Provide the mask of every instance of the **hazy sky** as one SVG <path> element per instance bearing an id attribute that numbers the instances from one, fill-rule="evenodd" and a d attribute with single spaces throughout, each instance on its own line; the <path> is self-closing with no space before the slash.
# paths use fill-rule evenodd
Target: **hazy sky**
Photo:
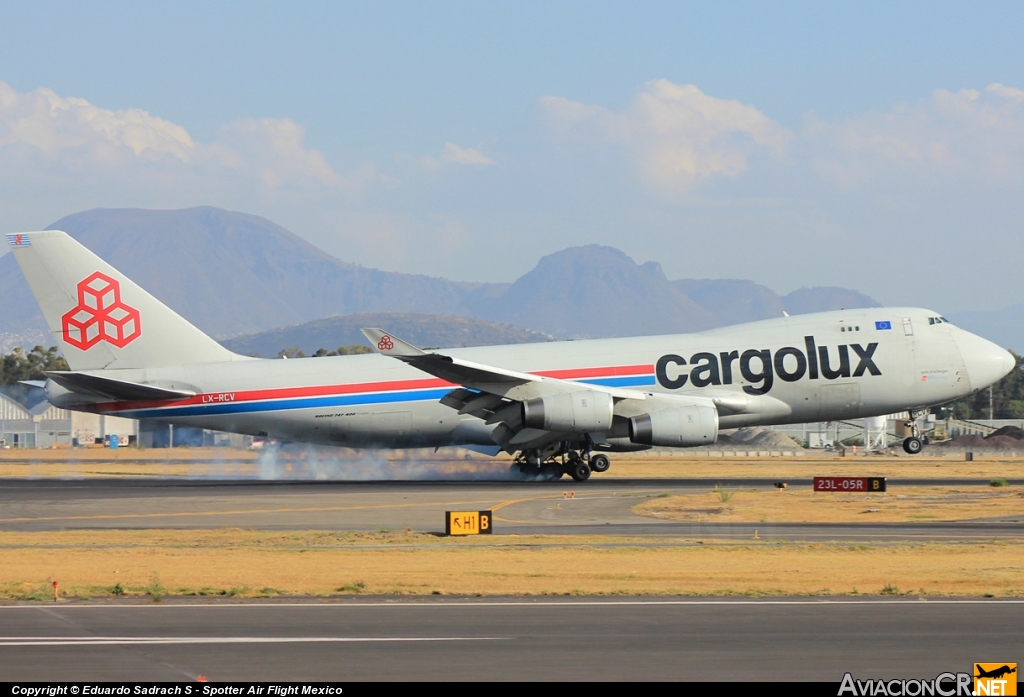
<path id="1" fill-rule="evenodd" d="M 71 212 L 98 207 L 183 207 L 206 204 L 268 216 L 344 260 L 388 269 L 474 280 L 510 281 L 533 267 L 540 256 L 574 244 L 599 243 L 617 246 L 639 261 L 659 260 L 669 277 L 750 278 L 783 293 L 804 285 L 840 285 L 858 289 L 888 304 L 916 304 L 947 312 L 1000 307 L 1024 301 L 1024 3 L 562 3 L 499 3 L 5 3 L 0 6 L 0 226 L 3 232 L 40 228 Z"/>

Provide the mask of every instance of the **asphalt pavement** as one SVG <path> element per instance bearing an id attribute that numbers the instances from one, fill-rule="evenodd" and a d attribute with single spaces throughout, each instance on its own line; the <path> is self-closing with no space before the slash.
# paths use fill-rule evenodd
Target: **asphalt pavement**
<path id="1" fill-rule="evenodd" d="M 0 673 L 5 681 L 193 680 L 202 674 L 212 681 L 501 680 L 693 680 L 697 681 L 788 680 L 839 682 L 848 670 L 858 679 L 933 678 L 941 672 L 969 672 L 974 662 L 1019 662 L 1024 641 L 1024 601 L 980 600 L 971 601 L 775 599 L 771 600 L 453 599 L 418 600 L 161 604 L 67 604 L 0 607 Z"/>
<path id="2" fill-rule="evenodd" d="M 630 508 L 652 496 L 707 490 L 717 485 L 735 488 L 772 488 L 772 480 L 601 480 L 577 484 L 570 482 L 265 482 L 226 480 L 154 480 L 91 479 L 85 480 L 0 480 L 0 531 L 35 531 L 83 529 L 208 529 L 228 527 L 268 530 L 405 530 L 443 532 L 445 510 L 494 510 L 496 534 L 622 535 L 745 539 L 758 538 L 800 541 L 891 541 L 1024 539 L 1024 516 L 945 523 L 699 523 L 662 520 L 634 514 Z M 926 480 L 930 485 L 973 485 L 983 483 L 969 480 Z M 920 483 L 890 480 L 890 488 Z M 810 486 L 810 482 L 793 481 L 791 487 Z"/>

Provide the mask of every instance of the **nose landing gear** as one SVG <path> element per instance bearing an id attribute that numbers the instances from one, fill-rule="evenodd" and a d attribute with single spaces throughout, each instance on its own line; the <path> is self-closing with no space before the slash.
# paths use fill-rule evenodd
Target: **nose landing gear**
<path id="1" fill-rule="evenodd" d="M 920 437 L 919 430 L 917 424 L 917 417 L 921 412 L 910 411 L 910 419 L 905 425 L 910 428 L 911 435 L 904 440 L 902 445 L 905 452 L 909 454 L 918 454 L 922 451 L 926 441 Z"/>
<path id="2" fill-rule="evenodd" d="M 924 445 L 922 440 L 919 437 L 913 436 L 906 438 L 903 442 L 903 449 L 909 454 L 919 454 L 923 449 Z"/>

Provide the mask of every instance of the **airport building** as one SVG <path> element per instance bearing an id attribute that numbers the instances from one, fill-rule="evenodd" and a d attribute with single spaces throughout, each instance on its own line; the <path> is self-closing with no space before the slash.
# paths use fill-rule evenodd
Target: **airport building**
<path id="1" fill-rule="evenodd" d="M 0 393 L 0 447 L 11 448 L 30 448 L 72 444 L 72 419 L 70 411 L 54 407 L 44 400 L 29 410 L 5 394 Z"/>
<path id="2" fill-rule="evenodd" d="M 0 392 L 0 448 L 46 448 L 56 446 L 79 446 L 106 442 L 110 435 L 118 435 L 119 445 L 133 445 L 138 439 L 139 428 L 137 420 L 72 411 L 58 408 L 44 400 L 29 408 Z"/>

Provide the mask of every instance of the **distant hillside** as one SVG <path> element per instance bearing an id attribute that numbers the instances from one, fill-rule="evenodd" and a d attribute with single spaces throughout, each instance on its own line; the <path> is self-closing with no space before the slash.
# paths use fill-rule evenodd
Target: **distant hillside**
<path id="1" fill-rule="evenodd" d="M 566 249 L 543 258 L 534 269 L 513 283 L 504 294 L 486 298 L 471 296 L 466 299 L 469 310 L 475 315 L 568 338 L 619 336 L 697 331 L 722 326 L 782 316 L 783 311 L 800 314 L 846 308 L 879 307 L 878 301 L 856 291 L 831 287 L 803 288 L 784 296 L 751 281 L 730 279 L 688 279 L 669 281 L 658 262 L 638 264 L 621 251 L 607 246 L 590 245 Z"/>
<path id="2" fill-rule="evenodd" d="M 230 350 L 246 355 L 274 357 L 283 349 L 297 347 L 307 355 L 311 355 L 320 348 L 331 350 L 347 345 L 363 345 L 367 343 L 360 331 L 361 327 L 382 327 L 399 337 L 421 347 L 459 347 L 543 342 L 553 340 L 549 336 L 483 320 L 455 316 L 406 313 L 365 313 L 323 319 L 261 333 L 237 337 L 221 342 Z"/>
<path id="3" fill-rule="evenodd" d="M 218 338 L 260 331 L 333 315 L 375 311 L 458 313 L 463 297 L 480 286 L 428 277 L 385 272 L 342 262 L 276 224 L 260 217 L 205 207 L 181 210 L 98 209 L 65 217 L 48 227 L 65 231 L 206 332 Z M 29 329 L 46 329 L 38 308 L 12 255 L 0 257 L 0 332 L 17 332 Z"/>
<path id="4" fill-rule="evenodd" d="M 716 318 L 718 325 L 728 325 L 782 316 L 785 308 L 782 298 L 769 288 L 747 280 L 735 280 L 685 279 L 671 282 L 675 288 Z"/>
<path id="5" fill-rule="evenodd" d="M 478 318 L 563 338 L 686 332 L 789 314 L 831 309 L 878 306 L 873 299 L 855 291 L 838 288 L 804 288 L 783 297 L 768 288 L 746 280 L 668 280 L 658 262 L 637 263 L 616 248 L 594 245 L 569 248 L 542 258 L 535 268 L 511 284 L 476 284 L 370 269 L 336 259 L 276 224 L 259 217 L 207 207 L 179 210 L 99 209 L 67 216 L 49 227 L 66 231 L 206 332 L 219 339 L 298 325 L 323 318 L 366 313 L 414 313 Z M 46 327 L 12 254 L 0 256 L 0 342 L 7 350 L 16 345 L 33 345 L 45 337 Z"/>
<path id="6" fill-rule="evenodd" d="M 479 316 L 565 337 L 623 336 L 694 331 L 718 325 L 715 316 L 676 290 L 666 278 L 659 264 L 651 261 L 640 266 L 618 249 L 594 245 L 566 249 L 542 258 L 536 267 L 512 284 L 502 296 L 473 303 L 470 308 Z"/>
<path id="7" fill-rule="evenodd" d="M 880 307 L 880 303 L 866 295 L 853 290 L 835 287 L 817 287 L 809 288 L 805 287 L 792 292 L 782 298 L 783 305 L 786 311 L 791 314 L 798 314 L 845 309 Z"/>

